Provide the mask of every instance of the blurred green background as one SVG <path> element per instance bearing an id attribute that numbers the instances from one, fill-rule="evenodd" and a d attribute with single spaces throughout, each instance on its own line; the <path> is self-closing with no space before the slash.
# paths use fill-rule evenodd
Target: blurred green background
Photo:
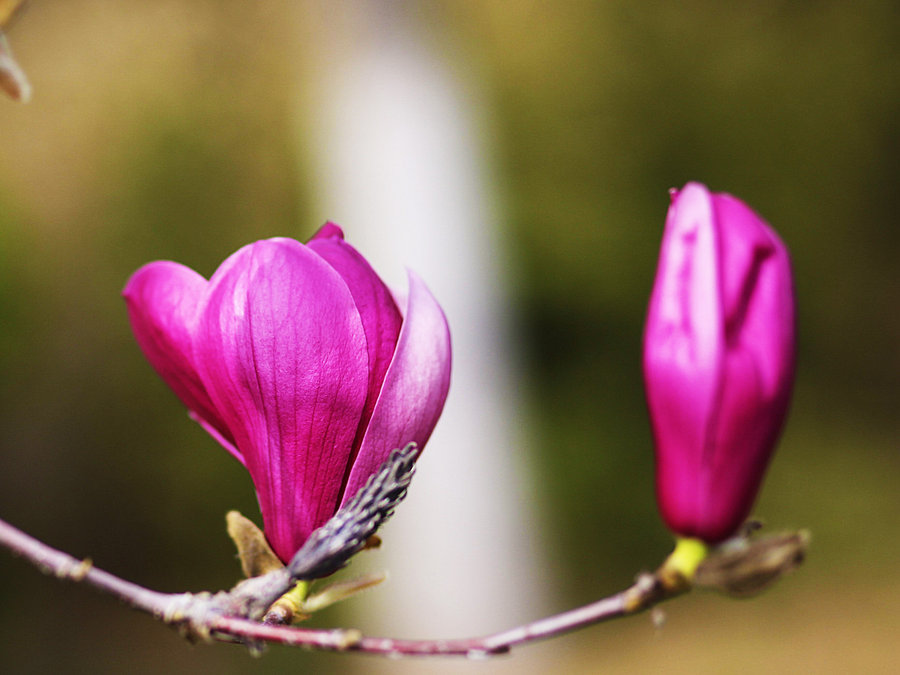
<path id="1" fill-rule="evenodd" d="M 654 510 L 650 441 L 639 369 L 641 330 L 670 188 L 694 179 L 741 197 L 771 222 L 792 250 L 799 299 L 800 364 L 791 417 L 755 512 L 773 528 L 810 528 L 814 541 L 807 565 L 773 591 L 746 603 L 701 593 L 671 604 L 664 629 L 635 618 L 525 649 L 499 664 L 415 664 L 414 671 L 607 672 L 897 672 L 900 448 L 897 414 L 900 367 L 900 278 L 897 274 L 900 134 L 900 6 L 884 2 L 453 2 L 388 3 L 440 50 L 488 114 L 482 140 L 493 169 L 506 281 L 521 359 L 527 429 L 539 481 L 537 500 L 557 611 L 614 591 L 665 556 L 670 540 Z M 238 572 L 221 524 L 226 510 L 257 514 L 249 479 L 241 467 L 211 445 L 147 366 L 131 336 L 119 291 L 132 271 L 149 259 L 174 258 L 208 275 L 233 249 L 258 238 L 285 233 L 305 240 L 320 223 L 302 128 L 304 74 L 316 70 L 317 42 L 329 39 L 329 3 L 303 2 L 34 0 L 10 31 L 11 44 L 36 89 L 33 102 L 24 106 L 0 99 L 0 517 L 53 545 L 160 591 L 230 587 Z M 260 661 L 231 646 L 189 647 L 163 626 L 90 591 L 50 580 L 4 552 L 0 554 L 0 661 L 8 672 L 322 672 L 369 669 L 373 659 L 274 649 Z M 340 611 L 318 619 L 323 626 L 341 621 Z"/>

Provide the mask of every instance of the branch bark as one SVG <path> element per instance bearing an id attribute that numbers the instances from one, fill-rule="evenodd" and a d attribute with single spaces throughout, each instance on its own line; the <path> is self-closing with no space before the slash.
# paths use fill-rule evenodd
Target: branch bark
<path id="1" fill-rule="evenodd" d="M 590 604 L 487 636 L 446 640 L 410 640 L 365 636 L 356 629 L 305 629 L 260 622 L 268 608 L 297 582 L 313 580 L 334 573 L 362 548 L 405 496 L 414 471 L 417 448 L 412 444 L 392 452 L 388 460 L 345 507 L 312 535 L 286 566 L 240 582 L 230 591 L 170 594 L 153 591 L 94 567 L 89 559 L 81 560 L 49 546 L 0 519 L 0 544 L 47 574 L 95 588 L 174 627 L 190 640 L 238 642 L 257 652 L 268 642 L 331 651 L 353 651 L 384 655 L 428 656 L 457 655 L 475 658 L 504 653 L 519 645 L 549 638 L 601 622 L 641 612 L 691 589 L 691 580 L 734 595 L 749 595 L 769 586 L 801 563 L 810 537 L 806 532 L 786 533 L 750 540 L 751 529 L 719 547 L 697 567 L 696 559 L 687 571 L 675 551 L 654 574 L 641 574 L 630 588 Z"/>
<path id="2" fill-rule="evenodd" d="M 0 519 L 0 544 L 47 574 L 61 579 L 88 585 L 156 618 L 175 628 L 190 640 L 237 642 L 257 651 L 267 642 L 330 651 L 352 651 L 383 655 L 426 656 L 456 655 L 475 658 L 505 653 L 515 646 L 552 637 L 597 623 L 640 612 L 687 590 L 688 585 L 679 586 L 667 583 L 660 574 L 643 574 L 629 589 L 588 605 L 487 636 L 446 640 L 410 640 L 365 636 L 355 629 L 311 629 L 267 625 L 246 617 L 246 590 L 235 593 L 243 585 L 263 578 L 247 580 L 230 592 L 169 594 L 153 591 L 97 568 L 87 559 L 81 560 L 51 547 Z"/>

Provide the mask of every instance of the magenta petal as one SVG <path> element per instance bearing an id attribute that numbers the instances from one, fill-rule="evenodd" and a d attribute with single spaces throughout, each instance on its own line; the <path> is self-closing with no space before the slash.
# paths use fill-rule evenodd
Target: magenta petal
<path id="1" fill-rule="evenodd" d="M 321 239 L 336 238 L 343 240 L 344 236 L 343 230 L 336 224 L 331 221 L 327 222 L 313 235 L 308 243 Z"/>
<path id="2" fill-rule="evenodd" d="M 721 267 L 726 334 L 730 353 L 740 350 L 748 352 L 757 368 L 763 395 L 769 397 L 789 389 L 784 380 L 792 381 L 795 343 L 793 282 L 789 257 L 786 246 L 764 220 L 741 201 L 728 194 L 713 195 L 717 222 L 733 224 L 722 228 Z"/>
<path id="3" fill-rule="evenodd" d="M 703 185 L 691 183 L 674 196 L 668 215 L 657 276 L 649 308 L 644 342 L 644 374 L 656 448 L 658 501 L 665 521 L 675 533 L 715 542 L 732 535 L 750 511 L 779 434 L 787 410 L 794 373 L 794 310 L 793 287 L 787 249 L 767 224 L 747 206 L 728 194 L 711 194 Z"/>
<path id="4" fill-rule="evenodd" d="M 274 239 L 246 246 L 231 256 L 211 279 L 208 301 L 200 317 L 195 350 L 198 369 L 211 398 L 232 431 L 256 487 L 268 539 L 276 553 L 286 562 L 304 542 L 312 530 L 324 523 L 335 511 L 359 419 L 364 407 L 368 381 L 365 334 L 352 297 L 341 277 L 317 255 L 294 240 Z"/>
<path id="5" fill-rule="evenodd" d="M 793 285 L 787 249 L 771 228 L 754 212 L 733 196 L 714 195 L 715 215 L 721 229 L 721 272 L 726 339 L 718 408 L 710 430 L 710 442 L 715 451 L 710 472 L 716 477 L 710 486 L 709 505 L 731 505 L 731 508 L 707 508 L 700 530 L 723 538 L 733 532 L 751 509 L 787 413 L 794 374 L 794 310 Z"/>
<path id="6" fill-rule="evenodd" d="M 134 273 L 123 290 L 132 327 L 138 343 L 151 365 L 188 408 L 197 421 L 243 463 L 243 458 L 235 448 L 228 428 L 216 411 L 201 380 L 194 363 L 192 345 L 198 310 L 205 296 L 208 281 L 192 270 L 175 262 L 159 261 L 144 266 Z"/>
<path id="7" fill-rule="evenodd" d="M 657 477 L 661 501 L 679 505 L 667 511 L 694 519 L 705 510 L 710 473 L 703 471 L 705 454 L 708 450 L 707 424 L 713 416 L 720 377 L 721 357 L 724 345 L 717 275 L 717 241 L 710 195 L 701 185 L 688 184 L 674 199 L 669 211 L 644 337 L 644 372 L 648 381 L 647 394 L 657 444 Z"/>
<path id="8" fill-rule="evenodd" d="M 363 257 L 341 238 L 339 229 L 329 222 L 307 246 L 321 257 L 338 272 L 348 286 L 361 318 L 367 342 L 368 367 L 369 371 L 367 400 L 354 445 L 354 450 L 359 448 L 397 344 L 402 322 L 401 314 L 388 288 Z M 329 225 L 338 232 L 325 238 L 323 234 Z"/>
<path id="9" fill-rule="evenodd" d="M 442 310 L 421 279 L 410 270 L 409 275 L 409 291 L 405 314 L 395 354 L 387 373 L 364 439 L 352 469 L 342 502 L 346 503 L 362 486 L 370 475 L 375 472 L 393 449 L 413 441 L 423 448 L 435 426 L 442 410 L 449 388 L 451 364 L 451 349 L 449 328 Z"/>

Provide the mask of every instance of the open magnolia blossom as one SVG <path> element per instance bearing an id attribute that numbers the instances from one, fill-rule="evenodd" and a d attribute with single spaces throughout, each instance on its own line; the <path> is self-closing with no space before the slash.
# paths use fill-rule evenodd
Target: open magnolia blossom
<path id="1" fill-rule="evenodd" d="M 655 440 L 657 500 L 664 520 L 675 534 L 714 543 L 733 535 L 750 512 L 784 421 L 792 389 L 795 361 L 795 314 L 793 284 L 787 248 L 771 228 L 743 202 L 727 194 L 711 194 L 704 185 L 690 182 L 681 191 L 673 191 L 645 331 L 643 365 L 647 398 Z"/>
<path id="2" fill-rule="evenodd" d="M 324 524 L 384 462 L 392 450 L 413 441 L 422 449 L 441 414 L 449 386 L 451 355 L 449 328 L 441 308 L 419 277 L 410 271 L 408 296 L 399 303 L 363 257 L 343 239 L 342 230 L 329 222 L 306 244 L 283 238 L 264 240 L 243 247 L 224 261 L 209 281 L 183 265 L 162 260 L 145 265 L 132 276 L 123 291 L 133 331 L 147 359 L 205 429 L 248 469 L 257 493 L 267 539 L 278 556 L 286 563 L 316 528 Z"/>

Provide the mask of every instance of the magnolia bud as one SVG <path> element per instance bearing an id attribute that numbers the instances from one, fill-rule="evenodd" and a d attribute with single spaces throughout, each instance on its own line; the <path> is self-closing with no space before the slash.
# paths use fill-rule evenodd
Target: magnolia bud
<path id="1" fill-rule="evenodd" d="M 681 191 L 673 192 L 645 329 L 643 363 L 647 399 L 655 441 L 657 500 L 664 520 L 675 534 L 714 543 L 733 535 L 750 512 L 785 418 L 793 382 L 795 359 L 794 295 L 788 250 L 771 228 L 745 204 L 728 194 L 711 194 L 704 185 L 689 183 Z"/>

